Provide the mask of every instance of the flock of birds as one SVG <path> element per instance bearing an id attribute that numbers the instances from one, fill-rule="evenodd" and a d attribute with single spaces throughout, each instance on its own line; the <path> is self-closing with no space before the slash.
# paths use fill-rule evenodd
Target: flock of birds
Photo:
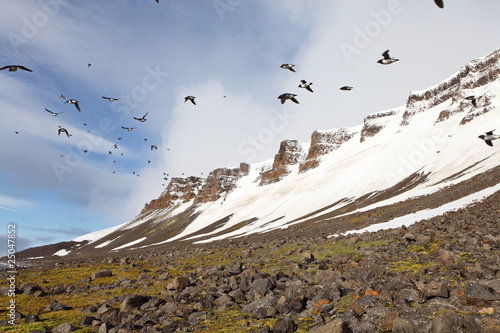
<path id="1" fill-rule="evenodd" d="M 392 57 L 391 57 L 388 50 L 382 53 L 382 58 L 376 62 L 383 65 L 390 65 L 400 60 Z M 494 130 L 486 132 L 485 134 L 479 136 L 480 139 L 484 140 L 487 145 L 493 146 L 492 141 L 500 138 L 500 135 L 493 134 Z M 297 94 L 289 93 L 284 93 L 278 96 L 278 98 L 283 105 L 288 100 L 299 105 L 297 98 Z M 6 70 L 13 72 L 20 70 L 31 72 L 33 70 L 21 65 L 6 65 L 8 66 L 1 67 L 0 70 Z M 72 99 L 67 99 L 62 94 L 60 98 L 65 100 L 65 104 L 73 104 L 78 112 L 82 112 L 78 100 Z M 301 80 L 298 87 L 313 93 L 312 82 L 307 82 L 305 79 Z M 474 107 L 478 107 L 478 102 L 483 96 L 473 96 L 465 97 L 465 99 L 470 100 Z M 59 125 L 57 131 L 59 136 L 62 134 L 67 136 L 69 138 L 72 136 L 67 129 Z M 280 66 L 281 68 L 292 72 L 296 72 L 293 64 L 285 63 Z M 147 122 L 148 111 L 141 117 L 133 117 L 133 119 L 141 123 Z M 184 103 L 190 101 L 193 105 L 197 105 L 195 100 L 195 96 L 189 95 L 184 98 Z M 119 101 L 119 99 L 117 98 L 102 96 L 102 99 L 112 102 Z M 46 108 L 44 109 L 53 116 L 58 116 L 64 112 L 54 112 Z M 345 91 L 349 91 L 353 89 L 353 87 L 348 85 L 340 87 L 340 90 Z M 437 6 L 441 8 L 445 8 L 442 0 L 434 0 Z M 137 127 L 131 127 L 121 126 L 122 129 L 129 132 L 134 130 Z M 158 150 L 158 146 L 154 145 L 150 145 L 150 150 Z M 163 172 L 164 180 L 168 180 L 168 174 Z M 114 149 L 118 149 L 116 142 L 113 146 Z M 132 175 L 141 176 L 134 171 Z M 113 151 L 108 151 L 108 155 L 112 155 Z M 86 65 L 90 68 L 92 66 L 90 63 Z M 20 133 L 15 130 L 16 135 Z M 145 143 L 148 139 L 144 138 Z M 82 152 L 87 153 L 86 149 Z M 154 0 L 158 3 L 159 3 L 159 0 Z M 149 159 L 148 164 L 152 162 Z M 113 163 L 117 163 L 114 159 Z M 120 136 L 118 140 L 122 139 Z"/>

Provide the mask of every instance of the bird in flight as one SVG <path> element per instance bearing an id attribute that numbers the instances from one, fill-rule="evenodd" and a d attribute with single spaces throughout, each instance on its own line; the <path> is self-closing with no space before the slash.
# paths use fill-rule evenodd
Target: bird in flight
<path id="1" fill-rule="evenodd" d="M 155 145 L 151 145 L 151 150 L 156 149 L 154 150 L 158 150 L 158 147 Z"/>
<path id="2" fill-rule="evenodd" d="M 353 87 L 351 86 L 344 86 L 340 87 L 340 90 L 347 91 L 349 91 L 353 89 Z"/>
<path id="3" fill-rule="evenodd" d="M 140 122 L 145 122 L 147 120 L 146 117 L 147 116 L 149 112 L 147 112 L 144 116 L 140 118 L 134 117 L 132 118 Z"/>
<path id="4" fill-rule="evenodd" d="M 444 8 L 444 5 L 443 0 L 434 0 L 437 6 L 441 8 Z"/>
<path id="5" fill-rule="evenodd" d="M 497 135 L 493 134 L 494 130 L 493 130 L 485 133 L 485 135 L 481 135 L 477 137 L 480 138 L 484 140 L 486 144 L 493 147 L 493 145 L 492 141 L 498 139 L 500 139 L 500 135 Z"/>
<path id="6" fill-rule="evenodd" d="M 477 102 L 481 97 L 482 99 L 482 96 L 478 96 L 472 95 L 465 98 L 466 99 L 471 101 L 474 107 L 477 107 L 478 106 Z"/>
<path id="7" fill-rule="evenodd" d="M 9 71 L 14 72 L 18 70 L 19 69 L 26 70 L 24 71 L 32 72 L 32 70 L 21 65 L 7 65 L 9 66 L 5 66 L 1 68 L 0 69 L 0 70 L 9 69 Z"/>
<path id="8" fill-rule="evenodd" d="M 136 128 L 134 127 L 127 127 L 121 126 L 121 128 L 127 130 L 127 131 L 131 131 Z"/>
<path id="9" fill-rule="evenodd" d="M 290 64 L 282 64 L 280 67 L 280 68 L 287 69 L 293 72 L 294 72 L 296 71 L 292 68 L 296 65 Z"/>
<path id="10" fill-rule="evenodd" d="M 113 101 L 117 101 L 120 99 L 108 97 L 102 96 L 102 98 L 107 100 L 111 102 Z"/>
<path id="11" fill-rule="evenodd" d="M 197 97 L 193 96 L 189 95 L 191 96 L 186 96 L 185 99 L 184 103 L 189 100 L 190 101 L 195 105 L 196 105 L 195 98 Z"/>
<path id="12" fill-rule="evenodd" d="M 311 87 L 311 85 L 314 83 L 310 82 L 309 84 L 306 80 L 302 80 L 299 82 L 301 82 L 299 86 L 298 87 L 307 89 L 308 91 L 313 92 L 314 92 Z"/>
<path id="13" fill-rule="evenodd" d="M 46 108 L 45 109 L 46 111 L 50 113 L 51 113 L 52 116 L 56 116 L 63 113 L 64 112 L 57 113 L 50 110 Z"/>
<path id="14" fill-rule="evenodd" d="M 65 133 L 69 138 L 70 136 L 70 135 L 68 131 L 60 125 L 57 127 L 59 127 L 58 131 L 58 135 L 62 134 L 60 133 Z"/>
<path id="15" fill-rule="evenodd" d="M 384 65 L 388 65 L 393 63 L 399 61 L 399 59 L 393 58 L 389 55 L 389 50 L 387 50 L 381 55 L 384 57 L 376 62 Z"/>
<path id="16" fill-rule="evenodd" d="M 80 107 L 78 103 L 79 102 L 73 99 L 70 99 L 66 101 L 65 104 L 67 103 L 74 104 L 76 108 L 79 112 L 81 111 Z"/>
<path id="17" fill-rule="evenodd" d="M 287 99 L 291 100 L 292 101 L 297 104 L 299 104 L 298 100 L 295 98 L 296 94 L 289 93 L 285 93 L 278 96 L 278 99 L 280 99 L 282 104 L 284 104 Z"/>

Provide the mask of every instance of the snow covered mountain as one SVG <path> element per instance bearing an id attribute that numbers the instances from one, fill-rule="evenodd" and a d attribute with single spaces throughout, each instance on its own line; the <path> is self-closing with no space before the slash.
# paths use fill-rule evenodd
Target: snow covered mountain
<path id="1" fill-rule="evenodd" d="M 239 168 L 220 168 L 211 172 L 207 178 L 193 177 L 173 178 L 161 196 L 147 204 L 139 215 L 132 220 L 119 226 L 79 237 L 73 240 L 71 248 L 58 251 L 57 255 L 73 255 L 90 251 L 113 251 L 152 248 L 157 245 L 179 242 L 199 243 L 263 233 L 296 225 L 328 224 L 341 217 L 347 225 L 332 229 L 332 233 L 348 230 L 358 222 L 365 226 L 399 219 L 407 225 L 419 219 L 416 213 L 425 211 L 439 214 L 499 190 L 500 177 L 495 173 L 479 185 L 465 187 L 465 182 L 492 171 L 500 164 L 500 141 L 491 147 L 477 136 L 500 126 L 500 49 L 486 56 L 472 61 L 449 78 L 426 90 L 410 92 L 406 105 L 368 115 L 358 127 L 314 131 L 310 143 L 302 143 L 295 140 L 283 140 L 274 159 L 254 164 L 241 163 Z M 445 196 L 442 192 L 460 184 L 469 190 Z M 432 207 L 412 204 L 416 198 L 431 197 Z M 373 212 L 391 206 L 391 219 L 378 214 L 361 212 Z M 480 96 L 475 107 L 467 97 L 471 95 Z M 395 208 L 399 203 L 407 203 L 404 209 Z"/>

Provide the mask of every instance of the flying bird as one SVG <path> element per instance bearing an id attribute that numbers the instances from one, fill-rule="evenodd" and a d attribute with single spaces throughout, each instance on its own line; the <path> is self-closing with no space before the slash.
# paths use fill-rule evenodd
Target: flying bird
<path id="1" fill-rule="evenodd" d="M 347 91 L 349 91 L 353 89 L 353 87 L 351 86 L 344 86 L 340 87 L 340 90 Z"/>
<path id="2" fill-rule="evenodd" d="M 61 94 L 60 97 L 60 99 L 66 99 L 66 97 L 65 96 Z"/>
<path id="3" fill-rule="evenodd" d="M 494 147 L 492 141 L 498 139 L 500 139 L 500 135 L 497 135 L 493 134 L 494 130 L 484 133 L 486 134 L 478 136 L 478 138 L 483 139 L 487 145 Z"/>
<path id="4" fill-rule="evenodd" d="M 311 85 L 314 83 L 310 82 L 309 84 L 306 80 L 302 80 L 299 82 L 301 82 L 298 87 L 307 89 L 308 91 L 313 92 L 314 92 L 311 87 Z"/>
<path id="5" fill-rule="evenodd" d="M 439 8 L 444 8 L 444 5 L 443 0 L 434 0 L 436 4 Z"/>
<path id="6" fill-rule="evenodd" d="M 68 131 L 60 125 L 57 127 L 59 127 L 58 131 L 58 135 L 62 134 L 60 133 L 65 133 L 69 138 L 70 136 L 70 135 Z"/>
<path id="7" fill-rule="evenodd" d="M 134 127 L 127 127 L 121 126 L 121 128 L 127 130 L 127 131 L 131 131 L 136 128 Z"/>
<path id="8" fill-rule="evenodd" d="M 145 122 L 147 120 L 146 117 L 147 116 L 149 112 L 147 112 L 143 117 L 139 118 L 134 117 L 132 118 L 140 122 Z"/>
<path id="9" fill-rule="evenodd" d="M 108 97 L 102 96 L 102 98 L 107 100 L 111 102 L 113 101 L 117 101 L 120 99 Z"/>
<path id="10" fill-rule="evenodd" d="M 195 100 L 196 97 L 194 96 L 189 95 L 191 96 L 186 96 L 185 99 L 184 103 L 189 100 L 195 105 L 196 105 Z"/>
<path id="11" fill-rule="evenodd" d="M 289 93 L 285 93 L 278 96 L 278 99 L 280 99 L 282 104 L 284 104 L 287 99 L 291 100 L 292 101 L 297 104 L 299 104 L 298 100 L 295 98 L 296 94 Z"/>
<path id="12" fill-rule="evenodd" d="M 77 110 L 80 112 L 81 110 L 79 106 L 78 101 L 77 101 L 73 99 L 70 99 L 66 101 L 65 104 L 67 103 L 74 104 Z"/>
<path id="13" fill-rule="evenodd" d="M 393 58 L 389 55 L 389 50 L 387 50 L 381 55 L 384 57 L 376 62 L 384 65 L 388 65 L 393 63 L 397 61 L 399 61 L 399 59 Z"/>
<path id="14" fill-rule="evenodd" d="M 57 113 L 50 110 L 46 108 L 45 109 L 46 111 L 50 113 L 51 113 L 52 116 L 56 116 L 63 113 L 64 112 Z"/>
<path id="15" fill-rule="evenodd" d="M 0 70 L 9 69 L 9 71 L 14 72 L 18 70 L 19 69 L 26 70 L 24 71 L 32 72 L 32 70 L 25 67 L 21 65 L 7 65 L 9 66 L 5 66 L 1 68 L 0 69 Z"/>
<path id="16" fill-rule="evenodd" d="M 151 145 L 151 150 L 156 149 L 154 150 L 158 150 L 158 147 L 155 145 Z"/>
<path id="17" fill-rule="evenodd" d="M 294 72 L 296 71 L 292 68 L 296 65 L 290 64 L 282 64 L 280 67 L 280 68 L 285 69 L 287 69 L 293 72 Z"/>
<path id="18" fill-rule="evenodd" d="M 482 96 L 478 96 L 472 95 L 467 97 L 464 99 L 470 100 L 475 108 L 476 107 L 479 105 L 477 103 L 480 98 L 482 98 Z"/>

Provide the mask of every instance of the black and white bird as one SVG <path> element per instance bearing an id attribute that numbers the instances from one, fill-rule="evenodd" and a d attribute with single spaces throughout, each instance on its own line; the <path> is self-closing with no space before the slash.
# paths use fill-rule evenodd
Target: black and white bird
<path id="1" fill-rule="evenodd" d="M 282 104 L 284 104 L 287 99 L 292 101 L 297 104 L 299 104 L 298 100 L 295 98 L 296 94 L 289 93 L 285 93 L 278 96 L 278 99 L 280 99 Z"/>
<path id="2" fill-rule="evenodd" d="M 66 101 L 65 104 L 67 103 L 74 104 L 77 110 L 80 112 L 81 110 L 77 100 L 71 99 L 70 99 Z"/>
<path id="3" fill-rule="evenodd" d="M 120 99 L 108 97 L 102 96 L 102 98 L 107 100 L 111 102 L 113 101 L 117 101 Z"/>
<path id="4" fill-rule="evenodd" d="M 46 108 L 45 109 L 46 111 L 50 113 L 51 113 L 52 116 L 56 116 L 63 113 L 64 112 L 57 113 L 50 110 Z"/>
<path id="5" fill-rule="evenodd" d="M 347 91 L 349 91 L 353 89 L 353 87 L 351 86 L 344 86 L 340 87 L 340 90 Z"/>
<path id="6" fill-rule="evenodd" d="M 389 55 L 389 50 L 387 50 L 381 55 L 384 57 L 376 62 L 384 65 L 388 65 L 393 63 L 399 61 L 399 59 L 393 58 Z"/>
<path id="7" fill-rule="evenodd" d="M 308 91 L 313 92 L 314 92 L 311 87 L 311 85 L 314 83 L 310 82 L 309 83 L 305 80 L 301 80 L 300 82 L 301 82 L 298 87 L 307 89 Z"/>
<path id="8" fill-rule="evenodd" d="M 127 130 L 127 131 L 131 131 L 136 128 L 134 127 L 127 127 L 121 126 L 121 128 Z"/>
<path id="9" fill-rule="evenodd" d="M 24 66 L 20 65 L 7 65 L 9 66 L 5 66 L 1 68 L 0 69 L 1 70 L 8 69 L 9 71 L 14 72 L 18 70 L 19 69 L 26 70 L 24 71 L 32 72 L 32 70 Z"/>
<path id="10" fill-rule="evenodd" d="M 434 0 L 437 6 L 441 8 L 444 8 L 444 5 L 443 0 Z"/>
<path id="11" fill-rule="evenodd" d="M 62 134 L 60 133 L 65 133 L 69 138 L 70 136 L 70 135 L 67 129 L 63 128 L 60 124 L 58 127 L 59 127 L 58 131 L 58 135 Z"/>
<path id="12" fill-rule="evenodd" d="M 196 105 L 195 98 L 197 97 L 193 96 L 189 95 L 191 96 L 186 96 L 185 99 L 184 103 L 189 100 L 190 101 L 195 105 Z"/>
<path id="13" fill-rule="evenodd" d="M 158 150 L 158 147 L 155 145 L 151 145 L 151 150 L 156 149 L 154 150 Z"/>
<path id="14" fill-rule="evenodd" d="M 132 118 L 140 122 L 145 122 L 147 120 L 146 117 L 147 116 L 149 112 L 147 112 L 144 116 L 140 118 L 134 117 Z"/>
<path id="15" fill-rule="evenodd" d="M 478 107 L 478 106 L 477 102 L 484 96 L 480 96 L 472 95 L 467 97 L 464 99 L 470 100 L 472 103 L 474 107 Z"/>
<path id="16" fill-rule="evenodd" d="M 494 130 L 486 132 L 484 135 L 477 136 L 479 137 L 477 138 L 483 139 L 487 145 L 494 147 L 492 141 L 498 139 L 500 139 L 500 135 L 497 135 L 493 134 Z"/>
<path id="17" fill-rule="evenodd" d="M 285 69 L 287 69 L 293 72 L 294 72 L 296 71 L 292 68 L 296 65 L 290 64 L 282 64 L 280 67 L 280 68 Z"/>
<path id="18" fill-rule="evenodd" d="M 61 94 L 60 97 L 60 99 L 66 99 L 66 97 L 65 96 Z"/>

